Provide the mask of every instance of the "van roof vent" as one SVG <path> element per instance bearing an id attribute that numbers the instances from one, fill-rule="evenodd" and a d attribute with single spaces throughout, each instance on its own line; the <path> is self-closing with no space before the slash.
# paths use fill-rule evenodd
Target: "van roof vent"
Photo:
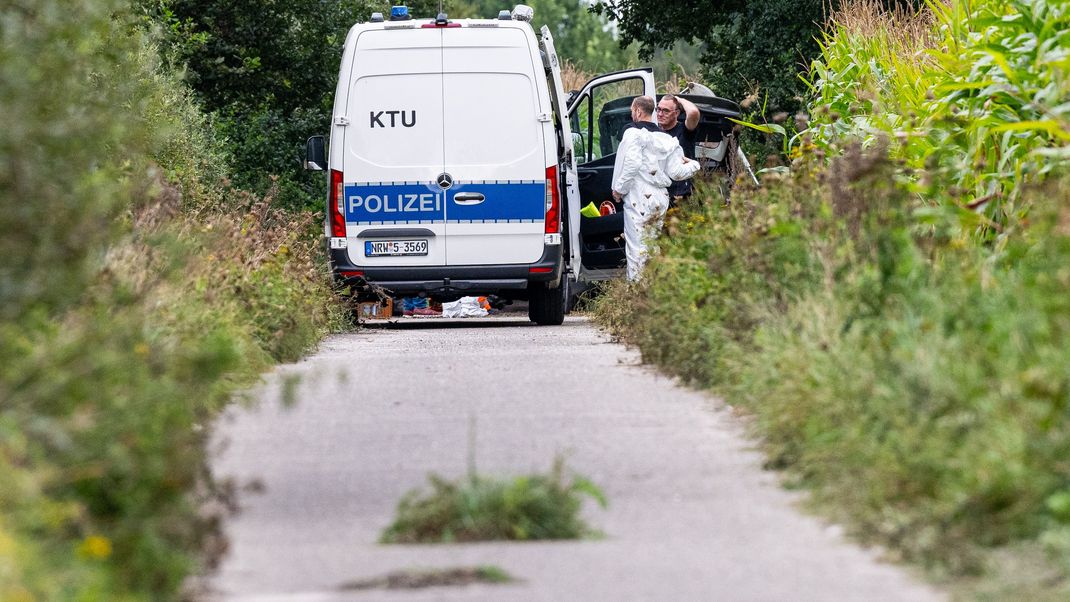
<path id="1" fill-rule="evenodd" d="M 512 20 L 512 16 L 509 10 L 504 9 L 499 12 L 498 16 L 498 20 Z"/>
<path id="2" fill-rule="evenodd" d="M 384 22 L 384 17 L 382 13 L 378 12 L 373 12 L 370 18 L 370 22 L 375 23 L 380 23 Z"/>

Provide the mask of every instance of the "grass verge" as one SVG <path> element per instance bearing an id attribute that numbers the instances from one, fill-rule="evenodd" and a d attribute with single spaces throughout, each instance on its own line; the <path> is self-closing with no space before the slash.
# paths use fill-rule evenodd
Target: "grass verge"
<path id="1" fill-rule="evenodd" d="M 184 578 L 211 565 L 222 550 L 217 516 L 205 515 L 205 501 L 229 494 L 210 478 L 204 447 L 214 417 L 234 392 L 276 361 L 296 359 L 326 332 L 345 323 L 321 264 L 316 216 L 273 210 L 272 199 L 247 195 L 222 183 L 228 155 L 180 80 L 160 67 L 151 37 L 128 3 L 121 0 L 38 0 L 0 9 L 0 112 L 13 127 L 0 128 L 0 334 L 0 600 L 178 600 Z"/>
<path id="2" fill-rule="evenodd" d="M 857 538 L 886 546 L 892 555 L 925 566 L 936 579 L 947 579 L 963 597 L 1065 599 L 1070 581 L 1070 477 L 1064 460 L 1070 448 L 1070 349 L 1065 345 L 1070 329 L 1070 180 L 1059 180 L 1021 193 L 1033 210 L 1025 222 L 1005 232 L 1001 246 L 971 244 L 933 228 L 918 226 L 911 194 L 895 183 L 896 162 L 854 149 L 825 169 L 798 163 L 792 173 L 752 191 L 737 191 L 730 206 L 704 194 L 669 222 L 669 235 L 658 239 L 659 252 L 638 285 L 616 284 L 598 302 L 596 318 L 622 339 L 638 346 L 645 359 L 699 386 L 709 387 L 752 415 L 772 467 L 786 471 L 789 483 L 811 489 L 817 509 L 847 524 Z M 1029 558 L 1036 581 L 1022 583 L 1023 558 Z"/>

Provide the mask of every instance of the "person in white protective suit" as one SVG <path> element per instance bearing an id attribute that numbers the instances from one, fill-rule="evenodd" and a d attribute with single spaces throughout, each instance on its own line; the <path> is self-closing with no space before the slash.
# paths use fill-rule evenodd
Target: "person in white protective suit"
<path id="1" fill-rule="evenodd" d="M 625 131 L 617 151 L 612 183 L 613 197 L 623 202 L 625 247 L 628 280 L 638 280 L 648 255 L 647 238 L 655 235 L 660 229 L 669 204 L 668 187 L 675 181 L 691 178 L 701 167 L 697 162 L 686 158 L 677 138 L 663 132 L 653 120 L 654 99 L 645 95 L 635 98 L 631 106 L 633 125 Z"/>

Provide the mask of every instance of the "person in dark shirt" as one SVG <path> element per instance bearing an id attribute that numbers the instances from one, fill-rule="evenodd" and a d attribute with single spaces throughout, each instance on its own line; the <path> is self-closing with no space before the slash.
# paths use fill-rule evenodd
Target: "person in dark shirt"
<path id="1" fill-rule="evenodd" d="M 696 158 L 695 148 L 696 144 L 695 137 L 696 131 L 700 118 L 700 111 L 694 104 L 686 99 L 669 94 L 665 94 L 658 103 L 656 111 L 657 122 L 662 131 L 677 138 L 684 152 L 685 157 L 692 160 Z M 675 207 L 681 200 L 689 197 L 692 193 L 692 181 L 688 179 L 683 181 L 675 182 L 669 187 L 670 207 Z"/>

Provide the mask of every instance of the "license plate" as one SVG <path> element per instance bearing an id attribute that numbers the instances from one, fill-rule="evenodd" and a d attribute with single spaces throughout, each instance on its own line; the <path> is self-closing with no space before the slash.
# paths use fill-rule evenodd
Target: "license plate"
<path id="1" fill-rule="evenodd" d="M 368 257 L 381 256 L 419 256 L 428 254 L 428 242 L 425 238 L 421 240 L 398 240 L 394 241 L 388 240 L 365 241 L 365 255 Z"/>

